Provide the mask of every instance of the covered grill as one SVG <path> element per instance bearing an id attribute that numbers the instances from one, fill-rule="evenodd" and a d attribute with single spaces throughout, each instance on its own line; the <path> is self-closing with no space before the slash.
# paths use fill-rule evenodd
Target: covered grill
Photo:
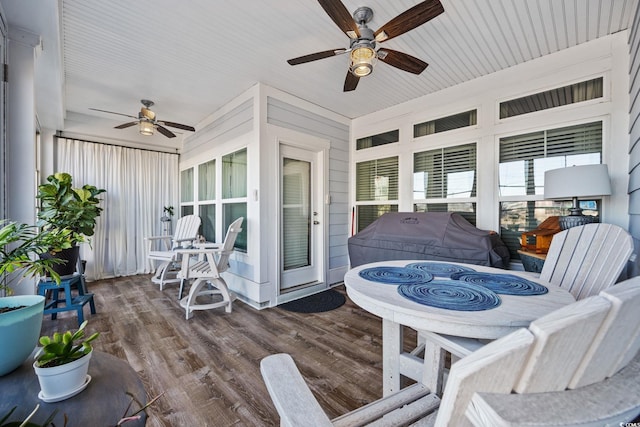
<path id="1" fill-rule="evenodd" d="M 450 212 L 398 212 L 384 214 L 367 227 L 348 239 L 348 248 L 351 267 L 373 262 L 391 260 L 433 260 L 465 263 L 503 268 L 507 268 L 510 260 L 509 250 L 496 232 L 477 229 L 459 214 Z"/>

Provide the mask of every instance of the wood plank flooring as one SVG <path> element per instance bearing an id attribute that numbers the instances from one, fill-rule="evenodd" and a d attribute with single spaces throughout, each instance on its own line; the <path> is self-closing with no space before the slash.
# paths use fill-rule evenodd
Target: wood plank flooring
<path id="1" fill-rule="evenodd" d="M 89 334 L 97 330 L 102 334 L 93 347 L 128 361 L 141 378 L 150 397 L 165 393 L 149 410 L 147 426 L 278 426 L 279 419 L 260 375 L 259 362 L 266 355 L 282 352 L 290 353 L 322 406 L 330 417 L 335 417 L 381 397 L 381 320 L 358 307 L 347 298 L 346 304 L 335 310 L 323 313 L 305 314 L 289 312 L 279 308 L 256 310 L 240 301 L 234 302 L 232 314 L 220 309 L 197 312 L 187 321 L 177 301 L 177 286 L 168 285 L 162 293 L 150 280 L 150 276 L 142 275 L 88 283 L 89 291 L 95 293 L 97 314 L 91 316 L 85 308 Z M 54 320 L 45 315 L 42 334 L 78 328 L 75 312 L 66 312 Z M 346 294 L 343 285 L 338 290 Z"/>

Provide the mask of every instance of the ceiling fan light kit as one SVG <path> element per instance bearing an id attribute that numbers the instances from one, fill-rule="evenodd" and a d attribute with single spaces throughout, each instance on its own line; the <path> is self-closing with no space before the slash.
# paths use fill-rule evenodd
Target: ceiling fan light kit
<path id="1" fill-rule="evenodd" d="M 154 104 L 154 102 L 143 98 L 140 102 L 144 105 L 143 106 L 137 116 L 104 110 L 92 108 L 90 110 L 120 115 L 137 119 L 136 121 L 128 122 L 114 127 L 117 129 L 123 129 L 138 125 L 139 127 L 139 133 L 146 136 L 152 136 L 156 130 L 166 137 L 171 138 L 177 137 L 176 135 L 164 126 L 167 126 L 189 131 L 194 132 L 195 128 L 191 126 L 173 122 L 156 120 L 156 114 L 150 109 Z"/>
<path id="2" fill-rule="evenodd" d="M 139 125 L 139 133 L 146 136 L 150 136 L 154 134 L 154 127 L 153 123 L 147 120 L 143 119 L 141 119 Z"/>
<path id="3" fill-rule="evenodd" d="M 376 58 L 376 53 L 373 48 L 366 45 L 362 45 L 352 49 L 350 56 L 351 60 L 350 71 L 358 77 L 363 77 L 369 75 L 373 70 L 373 63 Z"/>
<path id="4" fill-rule="evenodd" d="M 317 0 L 324 10 L 334 22 L 350 39 L 350 48 L 329 50 L 306 55 L 288 60 L 289 65 L 297 65 L 350 52 L 349 67 L 343 88 L 344 92 L 355 90 L 360 78 L 371 74 L 377 59 L 398 69 L 419 75 L 429 65 L 425 62 L 405 53 L 383 48 L 376 51 L 376 42 L 380 43 L 405 33 L 423 24 L 444 12 L 444 8 L 439 0 L 427 0 L 420 3 L 400 14 L 374 32 L 366 25 L 373 18 L 373 10 L 368 7 L 358 7 L 352 16 L 340 0 Z"/>

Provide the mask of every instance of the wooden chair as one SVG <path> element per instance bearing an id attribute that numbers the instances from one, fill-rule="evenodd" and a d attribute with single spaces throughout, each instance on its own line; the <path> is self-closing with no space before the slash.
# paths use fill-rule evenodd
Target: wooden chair
<path id="1" fill-rule="evenodd" d="M 151 281 L 159 285 L 161 291 L 165 284 L 182 282 L 176 277 L 177 269 L 173 268 L 178 256 L 176 250 L 183 244 L 189 244 L 196 240 L 201 223 L 200 217 L 195 215 L 187 215 L 178 219 L 176 223 L 176 229 L 173 236 L 155 236 L 144 238 L 148 243 L 148 259 L 151 271 L 156 271 Z M 154 268 L 154 261 L 159 261 L 158 267 Z M 154 250 L 154 246 L 158 246 L 163 245 L 160 249 Z"/>
<path id="2" fill-rule="evenodd" d="M 621 227 L 611 224 L 592 223 L 582 226 L 574 227 L 556 234 L 553 239 L 539 278 L 555 285 L 567 289 L 578 299 L 593 295 L 613 285 L 619 277 L 633 251 L 633 240 L 630 234 Z"/>
<path id="3" fill-rule="evenodd" d="M 615 284 L 633 251 L 633 241 L 631 235 L 620 227 L 612 224 L 593 223 L 568 229 L 556 234 L 553 238 L 540 278 L 553 285 L 565 288 L 578 300 L 593 295 Z M 429 353 L 434 364 L 442 365 L 445 355 L 442 350 L 449 352 L 453 361 L 466 356 L 486 343 L 475 339 L 438 334 L 428 331 L 418 331 L 419 341 Z M 444 384 L 443 371 L 438 382 Z"/>
<path id="4" fill-rule="evenodd" d="M 232 303 L 235 297 L 229 290 L 227 285 L 221 274 L 229 268 L 229 257 L 233 252 L 237 236 L 242 230 L 243 217 L 239 217 L 229 226 L 223 244 L 215 247 L 205 246 L 193 249 L 179 249 L 175 251 L 182 255 L 181 269 L 177 276 L 181 282 L 179 294 L 180 304 L 186 311 L 186 319 L 191 319 L 194 310 L 206 310 L 225 306 L 225 312 L 232 312 Z M 196 279 L 190 288 L 188 296 L 182 298 L 184 280 Z M 221 295 L 222 300 L 205 303 L 196 299 L 200 297 Z M 207 285 L 209 289 L 202 289 Z"/>
<path id="5" fill-rule="evenodd" d="M 590 297 L 560 309 L 533 322 L 528 329 L 521 329 L 488 344 L 453 365 L 442 399 L 430 391 L 420 382 L 330 421 L 309 389 L 290 356 L 285 354 L 268 356 L 261 361 L 261 370 L 265 383 L 284 426 L 350 426 L 373 425 L 453 426 L 546 425 L 537 420 L 565 420 L 552 425 L 577 425 L 576 419 L 594 426 L 604 419 L 618 423 L 632 420 L 640 411 L 640 394 L 632 392 L 640 388 L 640 362 L 637 357 L 627 366 L 640 345 L 640 314 L 634 308 L 640 304 L 640 279 L 625 282 L 606 294 Z M 554 404 L 550 397 L 547 401 L 548 406 L 537 406 L 537 414 L 518 402 L 516 408 L 507 408 L 514 414 L 515 424 L 501 424 L 487 414 L 486 407 L 497 413 L 495 406 L 481 403 L 481 399 L 512 399 L 514 390 L 522 400 L 551 396 L 566 401 L 565 396 L 581 393 L 588 388 L 603 387 L 613 370 L 612 380 L 624 375 L 625 381 L 616 381 L 616 385 L 627 387 L 615 392 L 613 396 L 601 393 L 599 402 L 583 401 L 572 407 Z M 599 367 L 604 348 L 612 344 L 624 349 L 604 368 Z M 517 410 L 531 414 L 531 424 L 518 424 Z M 597 410 L 584 417 L 583 405 L 597 405 Z M 609 338 L 613 330 L 620 332 L 621 327 L 624 331 L 621 339 Z M 574 385 L 579 386 L 576 390 L 564 391 Z M 625 341 L 629 337 L 633 338 L 631 343 Z M 586 382 L 585 372 L 590 378 Z"/>
<path id="6" fill-rule="evenodd" d="M 579 301 L 566 310 L 566 314 L 576 318 L 570 320 L 556 312 L 531 324 L 530 328 L 539 338 L 537 347 L 533 347 L 531 356 L 515 389 L 518 394 L 502 394 L 480 393 L 473 396 L 466 413 L 476 426 L 546 426 L 569 425 L 591 426 L 620 425 L 633 419 L 640 414 L 640 283 L 640 277 L 635 277 L 603 291 L 599 295 Z M 573 326 L 565 329 L 562 324 L 570 321 Z M 577 309 L 586 306 L 586 311 Z"/>

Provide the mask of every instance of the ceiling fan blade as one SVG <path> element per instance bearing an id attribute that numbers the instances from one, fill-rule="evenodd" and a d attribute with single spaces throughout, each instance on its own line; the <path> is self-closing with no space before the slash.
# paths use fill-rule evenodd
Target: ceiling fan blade
<path id="1" fill-rule="evenodd" d="M 374 35 L 379 42 L 391 39 L 415 28 L 423 24 L 444 12 L 444 8 L 439 0 L 427 0 L 409 9 L 391 20 L 376 31 Z"/>
<path id="2" fill-rule="evenodd" d="M 117 129 L 124 129 L 138 124 L 139 122 L 137 121 L 133 121 L 135 122 L 131 122 L 125 123 L 114 127 Z"/>
<path id="3" fill-rule="evenodd" d="M 195 132 L 195 128 L 191 126 L 186 125 L 173 122 L 165 121 L 160 121 L 156 123 L 158 123 L 162 124 L 166 126 L 172 127 L 184 130 Z"/>
<path id="4" fill-rule="evenodd" d="M 419 74 L 427 68 L 428 64 L 421 60 L 408 54 L 393 50 L 384 48 L 380 48 L 377 53 L 380 60 L 399 69 L 415 74 Z"/>
<path id="5" fill-rule="evenodd" d="M 356 38 L 360 36 L 360 33 L 357 24 L 348 10 L 340 0 L 318 0 L 318 1 L 327 14 L 346 35 L 351 38 Z"/>
<path id="6" fill-rule="evenodd" d="M 88 108 L 91 110 L 95 111 L 102 112 L 119 115 L 132 118 L 137 119 L 138 117 L 132 115 L 115 112 L 104 110 L 93 108 Z"/>
<path id="7" fill-rule="evenodd" d="M 169 138 L 173 138 L 177 136 L 174 133 L 160 125 L 156 125 L 156 128 L 160 133 Z"/>
<path id="8" fill-rule="evenodd" d="M 296 65 L 313 61 L 330 57 L 342 54 L 346 52 L 346 49 L 342 48 L 337 49 L 318 52 L 314 53 L 291 59 L 287 61 L 290 65 Z"/>
<path id="9" fill-rule="evenodd" d="M 346 92 L 355 90 L 357 86 L 360 79 L 361 78 L 355 75 L 350 71 L 347 71 L 347 73 L 344 84 L 343 91 Z"/>

